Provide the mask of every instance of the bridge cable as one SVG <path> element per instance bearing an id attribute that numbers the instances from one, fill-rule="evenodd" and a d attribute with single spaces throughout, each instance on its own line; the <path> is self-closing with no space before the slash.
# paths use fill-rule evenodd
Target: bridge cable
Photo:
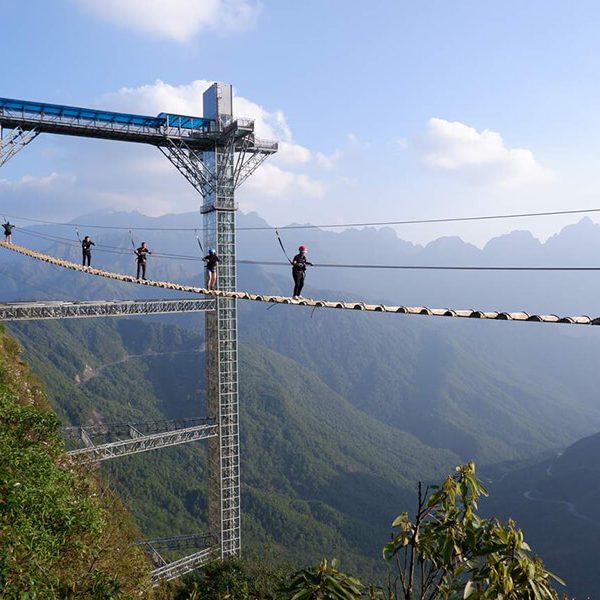
<path id="1" fill-rule="evenodd" d="M 334 229 L 356 227 L 381 226 L 395 226 L 406 225 L 480 221 L 525 218 L 573 215 L 600 212 L 600 208 L 591 208 L 587 209 L 579 209 L 535 212 L 519 213 L 512 213 L 458 217 L 429 218 L 405 220 L 356 222 L 347 223 L 305 224 L 274 226 L 269 225 L 257 226 L 237 227 L 236 231 L 265 231 L 291 229 Z M 200 228 L 180 227 L 147 227 L 139 226 L 137 230 L 152 231 L 190 231 L 205 230 Z M 52 221 L 18 216 L 14 215 L 7 215 L 12 218 L 30 222 L 53 225 L 72 226 L 74 223 Z M 83 227 L 116 230 L 127 230 L 127 226 L 117 226 L 90 224 L 79 224 Z"/>
<path id="2" fill-rule="evenodd" d="M 318 268 L 392 270 L 427 270 L 470 271 L 533 271 L 564 272 L 575 271 L 588 272 L 600 271 L 600 266 L 517 266 L 453 265 L 393 265 L 371 264 L 323 263 L 317 263 L 312 268 Z M 34 232 L 22 228 L 21 233 L 51 241 L 55 241 L 73 246 L 78 245 L 67 238 Z M 244 259 L 239 259 L 236 263 L 247 265 L 289 267 L 288 263 L 280 261 L 268 261 Z M 170 260 L 193 261 L 197 262 L 201 260 L 196 256 L 165 253 L 154 253 L 153 257 Z M 129 253 L 113 246 L 107 246 L 101 245 L 98 250 L 108 253 L 120 255 L 129 255 Z"/>

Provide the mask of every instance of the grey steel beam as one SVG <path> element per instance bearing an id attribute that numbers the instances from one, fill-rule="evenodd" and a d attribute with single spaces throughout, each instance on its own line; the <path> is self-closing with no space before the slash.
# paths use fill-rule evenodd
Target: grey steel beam
<path id="1" fill-rule="evenodd" d="M 5 303 L 0 304 L 0 321 L 15 320 L 62 319 L 75 318 L 108 317 L 155 314 L 211 311 L 215 309 L 215 299 L 175 299 L 173 300 L 136 300 L 92 301 L 40 301 Z"/>
<path id="2" fill-rule="evenodd" d="M 203 549 L 209 548 L 214 540 L 212 535 L 208 533 L 197 533 L 193 534 L 188 534 L 155 538 L 146 540 L 141 540 L 137 545 L 146 546 L 155 550 L 164 550 Z"/>
<path id="3" fill-rule="evenodd" d="M 218 436 L 217 424 L 203 424 L 186 428 L 135 437 L 99 445 L 94 445 L 70 451 L 67 454 L 83 463 L 89 463 L 102 461 L 129 455 L 210 438 Z"/>
<path id="4" fill-rule="evenodd" d="M 136 437 L 185 429 L 199 425 L 214 425 L 216 422 L 200 417 L 171 420 L 165 420 L 119 423 L 104 423 L 82 426 L 71 426 L 62 428 L 62 434 L 65 439 L 75 441 L 80 440 L 86 445 L 98 444 L 101 437 L 102 442 L 117 441 L 124 437 Z M 85 435 L 90 440 L 86 443 Z"/>
<path id="5" fill-rule="evenodd" d="M 4 134 L 4 128 L 0 125 L 0 167 L 7 163 L 10 159 L 33 140 L 40 133 L 34 129 L 26 130 L 20 127 L 17 127 L 8 134 Z"/>
<path id="6" fill-rule="evenodd" d="M 151 574 L 151 579 L 153 586 L 157 586 L 160 581 L 168 581 L 179 577 L 195 570 L 207 564 L 213 557 L 216 549 L 208 548 L 191 555 L 172 562 L 155 569 Z"/>

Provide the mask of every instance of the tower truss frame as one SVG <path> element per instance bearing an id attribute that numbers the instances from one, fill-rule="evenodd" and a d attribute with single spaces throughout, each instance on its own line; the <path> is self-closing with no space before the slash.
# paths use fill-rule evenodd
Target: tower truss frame
<path id="1" fill-rule="evenodd" d="M 134 142 L 156 146 L 203 197 L 204 239 L 206 246 L 215 248 L 220 258 L 217 276 L 218 289 L 231 292 L 236 290 L 236 213 L 235 191 L 267 158 L 279 150 L 276 142 L 256 138 L 254 120 L 233 117 L 233 96 L 231 84 L 214 83 L 203 95 L 204 116 L 198 117 L 162 113 L 155 117 L 0 98 L 0 127 L 13 130 L 11 136 L 0 140 L 0 166 L 37 135 L 44 132 L 66 135 Z M 241 548 L 238 365 L 237 307 L 236 299 L 217 297 L 213 305 L 215 310 L 206 311 L 205 322 L 206 328 L 207 414 L 216 424 L 218 435 L 209 439 L 209 529 L 217 544 L 218 555 L 222 558 L 239 554 Z M 207 559 L 205 554 L 197 557 L 198 564 Z M 167 577 L 176 572 L 178 567 L 173 566 Z"/>

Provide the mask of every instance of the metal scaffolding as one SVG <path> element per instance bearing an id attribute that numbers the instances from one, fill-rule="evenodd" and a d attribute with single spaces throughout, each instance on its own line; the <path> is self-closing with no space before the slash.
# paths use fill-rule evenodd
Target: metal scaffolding
<path id="1" fill-rule="evenodd" d="M 35 138 L 39 133 L 34 129 L 26 130 L 21 127 L 17 127 L 6 133 L 4 128 L 0 124 L 0 167 L 2 166 Z"/>
<path id="2" fill-rule="evenodd" d="M 152 571 L 151 578 L 154 587 L 161 581 L 168 581 L 180 577 L 205 565 L 215 557 L 215 548 L 207 548 L 198 552 L 159 567 Z"/>
<path id="3" fill-rule="evenodd" d="M 141 540 L 138 544 L 144 547 L 150 547 L 156 550 L 182 550 L 196 548 L 194 549 L 206 548 L 212 545 L 214 541 L 210 533 L 196 533 L 194 534 L 188 534 L 155 538 L 145 540 Z"/>
<path id="4" fill-rule="evenodd" d="M 150 558 L 156 568 L 153 574 L 153 580 L 155 584 L 161 579 L 174 579 L 169 576 L 176 572 L 175 578 L 198 568 L 198 549 L 203 557 L 209 552 L 208 559 L 210 554 L 215 552 L 215 539 L 208 533 L 192 533 L 187 535 L 174 535 L 166 537 L 154 538 L 147 540 L 141 540 L 138 544 Z M 194 553 L 170 563 L 162 556 L 161 551 L 189 550 L 196 549 Z"/>
<path id="5" fill-rule="evenodd" d="M 92 463 L 148 451 L 200 440 L 213 438 L 218 436 L 217 426 L 214 422 L 204 421 L 203 423 L 183 428 L 163 431 L 155 433 L 145 434 L 133 425 L 127 425 L 127 439 L 121 439 L 97 445 L 93 442 L 91 428 L 77 427 L 79 438 L 86 447 L 70 451 L 66 454 L 82 463 Z M 96 428 L 105 426 L 95 426 Z"/>
<path id="6" fill-rule="evenodd" d="M 236 290 L 236 267 L 235 190 L 270 155 L 277 151 L 277 143 L 259 140 L 254 136 L 254 122 L 246 119 L 235 119 L 232 115 L 232 89 L 230 85 L 216 83 L 203 94 L 204 117 L 210 119 L 214 126 L 215 140 L 209 149 L 198 150 L 178 144 L 160 149 L 203 197 L 204 239 L 206 248 L 215 248 L 220 259 L 217 276 L 218 290 L 230 292 Z M 216 310 L 205 315 L 207 350 L 206 356 L 207 382 L 207 414 L 218 423 L 219 437 L 209 440 L 209 526 L 212 535 L 217 539 L 221 558 L 238 555 L 241 549 L 240 480 L 237 308 L 235 299 L 218 297 L 216 301 Z"/>
<path id="7" fill-rule="evenodd" d="M 236 268 L 235 191 L 267 158 L 278 150 L 278 143 L 259 139 L 255 135 L 253 120 L 233 118 L 232 85 L 215 83 L 203 94 L 204 117 L 193 117 L 163 113 L 155 117 L 0 98 L 0 127 L 13 130 L 12 135 L 0 139 L 0 166 L 40 132 L 142 143 L 157 147 L 202 196 L 206 246 L 215 248 L 220 258 L 217 281 L 219 290 L 233 292 L 236 288 Z M 206 550 L 156 570 L 154 578 L 173 578 L 206 562 L 211 552 L 222 558 L 239 554 L 241 546 L 240 531 L 240 462 L 239 439 L 237 309 L 235 298 L 219 297 L 199 310 L 206 310 L 207 415 L 216 423 L 211 430 L 202 430 L 209 439 L 209 528 L 216 542 L 216 549 Z M 137 452 L 165 446 L 168 439 L 174 440 L 174 432 L 119 441 L 78 451 L 96 460 Z M 64 307 L 54 310 L 54 315 L 75 316 L 110 316 L 96 313 L 99 309 Z M 135 306 L 111 308 L 104 304 L 112 317 L 119 310 L 136 310 Z M 121 314 L 149 314 L 149 310 Z M 90 268 L 87 272 L 108 275 Z M 164 309 L 166 302 L 158 301 Z"/>
<path id="8" fill-rule="evenodd" d="M 173 300 L 147 300 L 79 301 L 75 302 L 67 301 L 39 301 L 6 303 L 0 304 L 0 321 L 19 320 L 57 319 L 124 316 L 209 311 L 215 309 L 215 301 L 211 299 L 190 300 L 186 299 L 177 299 Z"/>

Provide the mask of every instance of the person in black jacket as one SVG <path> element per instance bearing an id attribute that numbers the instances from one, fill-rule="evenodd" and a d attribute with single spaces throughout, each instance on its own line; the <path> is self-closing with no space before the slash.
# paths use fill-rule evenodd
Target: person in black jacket
<path id="1" fill-rule="evenodd" d="M 304 285 L 306 270 L 306 266 L 313 266 L 313 264 L 306 259 L 307 248 L 304 245 L 299 247 L 299 253 L 294 258 L 292 262 L 292 273 L 294 284 L 293 299 L 298 299 L 302 298 L 301 293 Z"/>
<path id="2" fill-rule="evenodd" d="M 142 242 L 140 247 L 136 249 L 134 253 L 136 254 L 137 258 L 137 279 L 140 279 L 140 274 L 142 275 L 142 279 L 146 280 L 146 267 L 147 255 L 152 254 L 146 246 L 146 242 Z"/>
<path id="3" fill-rule="evenodd" d="M 15 227 L 15 225 L 10 223 L 11 222 L 6 221 L 3 225 L 5 238 L 5 242 L 11 244 L 12 242 L 12 231 Z"/>
<path id="4" fill-rule="evenodd" d="M 209 248 L 208 250 L 209 254 L 202 259 L 206 263 L 207 277 L 207 286 L 208 290 L 212 290 L 216 289 L 217 273 L 217 265 L 220 261 L 220 260 L 214 248 Z"/>
<path id="5" fill-rule="evenodd" d="M 91 266 L 91 246 L 96 246 L 89 236 L 85 236 L 81 244 L 82 246 L 82 262 L 83 266 Z"/>

